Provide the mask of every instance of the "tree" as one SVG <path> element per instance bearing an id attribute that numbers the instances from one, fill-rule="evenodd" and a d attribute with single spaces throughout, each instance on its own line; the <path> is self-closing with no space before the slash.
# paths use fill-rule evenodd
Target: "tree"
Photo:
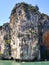
<path id="1" fill-rule="evenodd" d="M 38 11 L 39 9 L 38 5 L 37 4 L 35 7 Z"/>

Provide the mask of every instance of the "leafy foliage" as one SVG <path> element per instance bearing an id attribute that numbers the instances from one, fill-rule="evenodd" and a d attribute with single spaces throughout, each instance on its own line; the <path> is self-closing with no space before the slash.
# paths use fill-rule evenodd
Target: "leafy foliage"
<path id="1" fill-rule="evenodd" d="M 9 40 L 5 40 L 6 45 L 7 44 L 10 44 L 11 43 L 11 39 L 7 39 Z"/>
<path id="2" fill-rule="evenodd" d="M 31 5 L 30 5 L 23 2 L 24 3 L 20 3 L 23 5 L 23 9 L 26 11 L 28 9 L 29 9 L 35 12 L 40 9 L 38 7 L 37 5 L 36 7 Z"/>
<path id="3" fill-rule="evenodd" d="M 17 8 L 20 6 L 22 6 L 25 11 L 30 10 L 34 12 L 38 11 L 39 9 L 37 5 L 35 6 L 30 5 L 24 2 L 20 2 L 22 3 L 17 3 L 13 9 L 12 12 L 13 15 L 16 11 L 16 7 Z"/>

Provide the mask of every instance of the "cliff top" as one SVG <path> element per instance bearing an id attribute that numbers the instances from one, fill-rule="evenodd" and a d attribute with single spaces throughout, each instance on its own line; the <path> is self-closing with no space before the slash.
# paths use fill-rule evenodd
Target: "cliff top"
<path id="1" fill-rule="evenodd" d="M 17 8 L 21 7 L 22 8 L 26 11 L 27 10 L 31 10 L 35 12 L 39 10 L 38 6 L 36 5 L 37 6 L 33 6 L 24 2 L 20 2 L 22 3 L 17 3 L 12 10 L 11 15 L 15 13 Z"/>

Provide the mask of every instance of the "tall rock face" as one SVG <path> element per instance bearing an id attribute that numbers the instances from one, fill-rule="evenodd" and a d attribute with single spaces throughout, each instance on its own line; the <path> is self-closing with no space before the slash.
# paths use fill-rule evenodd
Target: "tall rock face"
<path id="1" fill-rule="evenodd" d="M 3 53 L 4 53 L 5 42 L 3 37 L 4 37 L 5 32 L 2 28 L 2 26 L 0 26 L 0 58 L 1 58 Z M 3 34 L 3 32 L 4 32 L 4 33 Z"/>
<path id="2" fill-rule="evenodd" d="M 0 26 L 0 57 L 9 58 L 10 56 L 10 42 L 11 38 L 10 33 L 10 27 L 9 23 L 6 23 L 2 26 Z"/>
<path id="3" fill-rule="evenodd" d="M 49 36 L 48 38 L 49 32 L 49 16 L 45 14 L 39 12 L 39 10 L 38 6 L 34 6 L 27 4 L 23 2 L 21 3 L 16 4 L 14 8 L 12 9 L 10 17 L 10 23 L 7 23 L 2 26 L 0 26 L 0 57 L 3 56 L 5 58 L 10 58 L 8 59 L 13 58 L 14 59 L 29 60 L 35 60 L 33 59 L 39 60 L 40 58 L 40 52 L 42 57 L 46 55 L 47 57 L 44 57 L 45 60 L 45 58 L 49 57 L 47 52 L 47 54 L 46 54 L 47 50 L 49 53 Z"/>
<path id="4" fill-rule="evenodd" d="M 5 42 L 4 54 L 3 54 L 5 58 L 9 58 L 11 54 L 11 49 L 10 45 L 11 41 L 11 31 L 10 24 L 9 23 L 5 23 L 3 26 L 3 28 L 5 32 L 4 38 Z"/>
<path id="5" fill-rule="evenodd" d="M 40 38 L 42 42 L 41 42 L 40 46 L 41 50 L 40 48 L 41 52 L 41 58 L 44 59 L 49 59 L 49 16 L 48 16 L 44 14 L 43 13 L 40 19 L 41 25 L 41 27 L 40 32 L 41 30 Z"/>
<path id="6" fill-rule="evenodd" d="M 41 56 L 43 53 L 41 47 L 45 47 L 43 48 L 48 49 L 49 47 L 47 39 L 45 41 L 45 32 L 48 32 L 49 30 L 49 16 L 45 14 L 39 12 L 39 10 L 37 6 L 32 6 L 25 3 L 19 3 L 17 4 L 16 4 L 11 13 L 10 20 L 10 22 L 11 32 L 12 30 L 11 35 L 12 36 L 11 43 L 11 57 L 15 58 L 18 59 L 16 58 L 21 59 L 28 59 L 26 60 L 30 59 L 30 60 L 35 58 L 39 59 L 40 58 L 39 55 L 40 57 L 39 52 L 41 51 Z M 46 43 L 44 42 L 47 41 Z M 44 53 L 46 53 L 45 51 Z M 49 41 L 49 38 L 48 39 Z M 40 48 L 40 51 L 39 50 Z M 43 50 L 44 52 L 44 49 Z"/>
<path id="7" fill-rule="evenodd" d="M 38 58 L 39 54 L 39 50 L 38 41 L 38 26 L 37 28 L 38 24 L 38 21 L 40 17 L 40 13 L 38 11 L 35 7 L 24 3 L 19 3 L 21 4 L 16 4 L 16 5 L 12 11 L 11 13 L 10 20 L 10 25 L 12 30 L 11 33 L 12 38 L 11 41 L 11 51 L 12 57 L 18 59 L 16 58 L 21 59 L 27 60 L 30 59 L 31 60 L 35 58 Z"/>

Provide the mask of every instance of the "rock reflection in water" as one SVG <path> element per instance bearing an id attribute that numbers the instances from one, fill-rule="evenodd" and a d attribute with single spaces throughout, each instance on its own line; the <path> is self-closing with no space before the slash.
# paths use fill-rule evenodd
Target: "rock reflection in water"
<path id="1" fill-rule="evenodd" d="M 0 61 L 0 65 L 22 65 L 21 62 L 11 61 Z"/>
<path id="2" fill-rule="evenodd" d="M 11 65 L 22 65 L 20 64 L 22 63 L 13 61 L 12 63 L 11 61 Z"/>

